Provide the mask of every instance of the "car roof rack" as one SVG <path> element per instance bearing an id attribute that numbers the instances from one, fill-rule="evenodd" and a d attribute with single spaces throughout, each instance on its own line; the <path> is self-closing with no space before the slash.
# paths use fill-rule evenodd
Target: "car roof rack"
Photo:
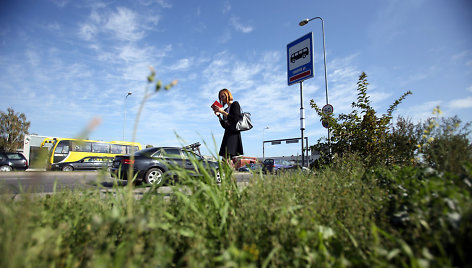
<path id="1" fill-rule="evenodd" d="M 202 145 L 198 142 L 191 144 L 184 147 L 183 148 L 184 150 L 191 151 L 195 153 L 198 153 L 198 155 L 201 155 L 200 150 L 200 146 Z"/>

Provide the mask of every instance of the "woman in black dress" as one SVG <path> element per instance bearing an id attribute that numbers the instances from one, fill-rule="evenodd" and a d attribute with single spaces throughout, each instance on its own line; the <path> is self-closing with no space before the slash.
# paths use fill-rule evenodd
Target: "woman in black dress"
<path id="1" fill-rule="evenodd" d="M 227 160 L 231 160 L 234 156 L 243 155 L 243 148 L 241 136 L 240 131 L 237 130 L 236 127 L 237 122 L 242 118 L 240 106 L 237 101 L 233 101 L 233 97 L 231 93 L 228 89 L 223 89 L 219 91 L 219 99 L 221 104 L 223 104 L 223 108 L 220 108 L 214 105 L 213 109 L 218 118 L 221 125 L 225 130 L 220 149 L 219 154 L 221 156 Z M 227 107 L 225 108 L 225 104 Z"/>

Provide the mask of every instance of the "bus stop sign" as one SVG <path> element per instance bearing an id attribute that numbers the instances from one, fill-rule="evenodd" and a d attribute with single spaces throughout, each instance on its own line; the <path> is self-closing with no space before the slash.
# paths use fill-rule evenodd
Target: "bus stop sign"
<path id="1" fill-rule="evenodd" d="M 287 66 L 288 84 L 289 86 L 302 81 L 314 77 L 313 58 L 313 33 L 311 32 L 286 45 L 287 47 Z"/>

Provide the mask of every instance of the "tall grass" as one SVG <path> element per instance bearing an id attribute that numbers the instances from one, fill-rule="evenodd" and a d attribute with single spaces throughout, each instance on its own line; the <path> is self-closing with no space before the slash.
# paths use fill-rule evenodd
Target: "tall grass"
<path id="1" fill-rule="evenodd" d="M 127 188 L 115 186 L 115 195 L 105 195 L 99 191 L 62 192 L 43 198 L 27 195 L 15 201 L 3 194 L 0 209 L 0 267 L 170 267 L 179 266 L 202 267 L 298 267 L 302 266 L 323 267 L 429 267 L 470 266 L 471 225 L 470 166 L 467 178 L 455 179 L 443 174 L 417 167 L 380 168 L 365 170 L 355 156 L 337 161 L 330 167 L 315 173 L 289 173 L 278 176 L 262 176 L 257 173 L 246 187 L 238 187 L 229 169 L 220 166 L 225 178 L 220 185 L 216 183 L 212 174 L 195 162 L 203 177 L 195 179 L 180 169 L 181 184 L 173 186 L 173 193 L 168 196 L 159 193 L 154 186 L 141 200 L 129 199 Z M 132 213 L 128 211 L 128 203 L 133 202 Z"/>

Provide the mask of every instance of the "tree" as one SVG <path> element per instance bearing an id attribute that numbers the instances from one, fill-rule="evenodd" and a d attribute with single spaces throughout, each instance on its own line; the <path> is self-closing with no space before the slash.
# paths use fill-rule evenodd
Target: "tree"
<path id="1" fill-rule="evenodd" d="M 24 136 L 30 133 L 29 132 L 30 122 L 28 122 L 24 113 L 19 114 L 15 112 L 12 108 L 8 108 L 6 113 L 0 110 L 0 150 L 8 151 L 12 152 L 23 146 Z"/>
<path id="2" fill-rule="evenodd" d="M 332 153 L 341 156 L 345 154 L 359 154 L 362 158 L 367 166 L 372 166 L 378 164 L 389 164 L 392 159 L 392 147 L 395 143 L 392 139 L 392 134 L 390 130 L 392 118 L 392 114 L 400 103 L 406 98 L 406 96 L 412 94 L 409 90 L 405 93 L 390 106 L 386 113 L 379 117 L 374 109 L 371 105 L 367 91 L 367 75 L 363 72 L 359 78 L 357 92 L 358 90 L 357 102 L 352 103 L 352 112 L 348 114 L 340 114 L 336 119 L 334 116 L 323 114 L 321 110 L 312 99 L 311 102 L 311 107 L 315 109 L 321 119 L 328 122 L 332 134 L 330 140 Z M 312 150 L 318 150 L 327 147 L 326 143 L 322 143 L 320 138 L 317 145 L 312 146 Z"/>
<path id="3" fill-rule="evenodd" d="M 425 164 L 441 172 L 451 172 L 457 175 L 467 174 L 465 165 L 468 163 L 472 168 L 472 145 L 469 138 L 471 133 L 471 123 L 463 123 L 457 116 L 446 118 L 439 118 L 441 112 L 438 106 L 433 112 L 435 116 L 427 119 L 424 123 L 418 123 L 418 152 L 421 156 Z"/>

